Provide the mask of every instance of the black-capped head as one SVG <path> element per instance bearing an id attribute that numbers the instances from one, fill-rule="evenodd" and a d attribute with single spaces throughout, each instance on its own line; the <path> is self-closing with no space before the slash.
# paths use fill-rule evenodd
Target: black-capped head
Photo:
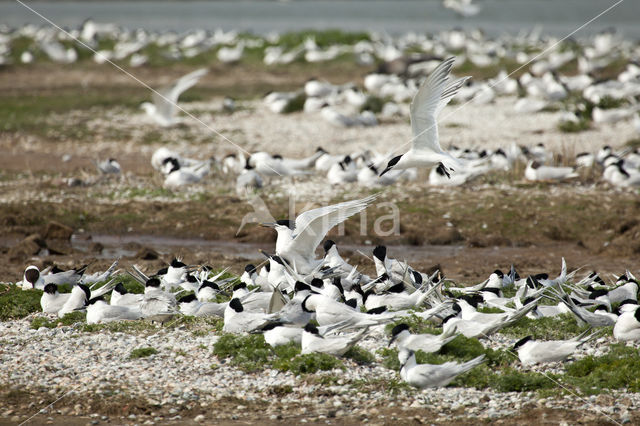
<path id="1" fill-rule="evenodd" d="M 608 295 L 608 290 L 602 289 L 593 289 L 590 293 L 588 297 L 588 299 L 594 300 L 599 297 Z"/>
<path id="2" fill-rule="evenodd" d="M 332 284 L 336 287 L 337 287 L 339 291 L 343 296 L 344 294 L 344 289 L 341 283 L 341 278 L 339 277 L 334 277 L 332 281 Z"/>
<path id="3" fill-rule="evenodd" d="M 90 300 L 91 296 L 91 291 L 88 286 L 87 286 L 83 284 L 76 284 L 78 287 L 82 289 L 85 294 L 85 300 Z"/>
<path id="4" fill-rule="evenodd" d="M 634 316 L 636 320 L 636 321 L 640 322 L 640 308 L 635 310 Z"/>
<path id="5" fill-rule="evenodd" d="M 323 248 L 326 254 L 331 248 L 332 247 L 336 245 L 334 241 L 329 239 L 330 240 L 326 240 L 323 245 Z"/>
<path id="6" fill-rule="evenodd" d="M 501 270 L 497 269 L 493 272 L 493 273 L 497 275 L 498 277 L 502 279 L 504 278 L 504 274 Z"/>
<path id="7" fill-rule="evenodd" d="M 253 264 L 249 264 L 245 266 L 244 271 L 251 275 L 256 272 L 256 268 Z"/>
<path id="8" fill-rule="evenodd" d="M 268 331 L 273 329 L 281 325 L 280 323 L 276 322 L 270 322 L 261 328 L 262 331 Z"/>
<path id="9" fill-rule="evenodd" d="M 166 275 L 168 272 L 168 267 L 163 267 L 157 271 L 156 275 Z"/>
<path id="10" fill-rule="evenodd" d="M 318 328 L 314 325 L 310 323 L 308 323 L 304 328 L 305 331 L 309 333 L 316 334 L 314 335 L 320 336 Z"/>
<path id="11" fill-rule="evenodd" d="M 549 274 L 547 273 L 542 273 L 534 275 L 534 278 L 539 281 L 541 280 L 545 280 L 549 279 Z"/>
<path id="12" fill-rule="evenodd" d="M 371 309 L 365 312 L 368 314 L 373 315 L 379 315 L 387 311 L 387 306 L 385 305 L 384 305 Z"/>
<path id="13" fill-rule="evenodd" d="M 405 288 L 404 283 L 401 282 L 387 289 L 387 292 L 392 293 L 400 293 L 404 292 Z"/>
<path id="14" fill-rule="evenodd" d="M 320 146 L 318 146 L 316 150 L 316 152 L 320 152 L 325 154 L 328 153 L 327 151 Z"/>
<path id="15" fill-rule="evenodd" d="M 373 253 L 374 257 L 383 262 L 386 257 L 387 250 L 386 246 L 380 245 L 379 245 L 374 248 Z"/>
<path id="16" fill-rule="evenodd" d="M 423 279 L 422 274 L 417 271 L 413 270 L 411 270 L 414 280 L 416 284 L 420 285 L 423 283 Z"/>
<path id="17" fill-rule="evenodd" d="M 379 176 L 382 176 L 393 168 L 400 160 L 402 156 L 402 154 L 391 159 L 387 164 L 386 168 L 381 172 Z"/>
<path id="18" fill-rule="evenodd" d="M 237 298 L 233 298 L 229 303 L 229 305 L 228 306 L 232 308 L 235 312 L 239 313 L 243 312 L 244 309 L 242 304 L 240 300 Z"/>
<path id="19" fill-rule="evenodd" d="M 170 265 L 171 267 L 176 268 L 181 268 L 186 267 L 186 264 L 185 264 L 177 259 L 175 258 L 171 261 Z"/>
<path id="20" fill-rule="evenodd" d="M 186 276 L 187 282 L 191 283 L 195 283 L 198 282 L 198 281 L 195 276 L 189 274 Z"/>
<path id="21" fill-rule="evenodd" d="M 282 155 L 278 154 L 274 154 L 272 157 L 273 159 L 277 159 L 281 160 L 283 159 Z"/>
<path id="22" fill-rule="evenodd" d="M 234 292 L 241 289 L 247 289 L 247 287 L 246 283 L 241 283 L 243 282 L 236 284 L 233 288 L 233 290 Z"/>
<path id="23" fill-rule="evenodd" d="M 46 284 L 44 288 L 44 292 L 50 294 L 55 294 L 58 290 L 58 288 L 56 284 L 50 283 L 48 284 Z"/>
<path id="24" fill-rule="evenodd" d="M 270 263 L 266 263 L 264 267 L 267 272 L 270 272 L 271 267 Z"/>
<path id="25" fill-rule="evenodd" d="M 145 287 L 159 288 L 161 283 L 159 279 L 154 277 L 155 278 L 151 278 L 145 283 Z"/>
<path id="26" fill-rule="evenodd" d="M 319 278 L 313 278 L 311 281 L 311 286 L 318 288 L 324 287 L 323 286 L 323 280 Z"/>
<path id="27" fill-rule="evenodd" d="M 507 157 L 505 152 L 500 148 L 498 149 L 494 152 L 494 155 L 500 155 L 506 158 Z"/>
<path id="28" fill-rule="evenodd" d="M 452 305 L 452 309 L 456 312 L 456 315 L 462 311 L 460 310 L 462 310 L 460 306 L 457 302 Z"/>
<path id="29" fill-rule="evenodd" d="M 205 280 L 200 286 L 198 290 L 199 291 L 200 291 L 205 288 L 210 288 L 216 291 L 220 291 L 220 287 L 214 282 L 207 280 Z"/>
<path id="30" fill-rule="evenodd" d="M 512 351 L 516 352 L 518 349 L 518 348 L 522 346 L 533 338 L 532 336 L 526 336 L 514 344 Z"/>
<path id="31" fill-rule="evenodd" d="M 631 299 L 625 299 L 621 302 L 620 302 L 619 306 L 622 306 L 626 304 L 636 305 L 638 304 L 637 300 Z"/>
<path id="32" fill-rule="evenodd" d="M 452 314 L 448 316 L 444 318 L 443 318 L 442 322 L 443 326 L 445 324 L 449 321 L 455 318 L 457 318 L 457 314 Z"/>
<path id="33" fill-rule="evenodd" d="M 125 287 L 124 287 L 123 283 L 119 283 L 115 286 L 114 291 L 116 292 L 122 295 L 123 295 L 128 293 Z"/>
<path id="34" fill-rule="evenodd" d="M 537 161 L 532 161 L 530 167 L 535 170 L 536 169 L 538 169 L 541 165 L 541 163 Z"/>
<path id="35" fill-rule="evenodd" d="M 410 329 L 409 325 L 405 323 L 402 323 L 397 325 L 392 329 L 391 333 L 393 338 L 396 338 L 398 334 L 399 334 L 403 331 L 410 331 Z"/>
<path id="36" fill-rule="evenodd" d="M 26 280 L 30 283 L 31 283 L 32 287 L 35 287 L 35 283 L 39 280 L 40 274 L 39 270 L 35 267 L 30 267 L 28 268 L 27 268 L 24 275 Z"/>
<path id="37" fill-rule="evenodd" d="M 501 296 L 501 290 L 500 288 L 492 287 L 486 287 L 482 289 L 481 292 L 486 293 L 490 293 L 494 294 L 499 297 Z"/>
<path id="38" fill-rule="evenodd" d="M 63 272 L 65 272 L 64 270 L 60 268 L 56 265 L 54 265 L 50 271 L 51 274 L 55 274 Z"/>
<path id="39" fill-rule="evenodd" d="M 540 284 L 537 279 L 533 276 L 528 276 L 526 280 L 526 286 L 532 289 L 537 289 L 540 285 Z"/>
<path id="40" fill-rule="evenodd" d="M 290 220 L 282 219 L 283 220 L 278 220 L 275 222 L 279 225 L 288 227 L 291 231 L 292 230 L 295 228 L 295 222 Z"/>
<path id="41" fill-rule="evenodd" d="M 305 283 L 300 281 L 297 281 L 294 286 L 294 290 L 295 292 L 306 291 L 304 290 L 310 291 L 311 289 L 311 287 Z"/>
<path id="42" fill-rule="evenodd" d="M 357 307 L 357 300 L 356 298 L 352 298 L 345 301 L 345 305 L 346 305 L 354 309 L 358 308 Z"/>
<path id="43" fill-rule="evenodd" d="M 350 155 L 346 155 L 342 161 L 345 165 L 347 165 L 351 163 L 353 161 Z"/>
<path id="44" fill-rule="evenodd" d="M 92 305 L 99 301 L 106 302 L 103 296 L 102 295 L 97 297 L 96 297 L 89 300 L 87 304 L 88 305 Z"/>
<path id="45" fill-rule="evenodd" d="M 479 294 L 474 294 L 470 295 L 463 295 L 460 299 L 464 300 L 470 305 L 477 309 L 478 305 L 484 301 L 484 298 Z"/>
<path id="46" fill-rule="evenodd" d="M 197 297 L 193 294 L 189 294 L 180 298 L 178 301 L 179 304 L 186 303 L 190 303 L 196 301 L 197 301 Z"/>

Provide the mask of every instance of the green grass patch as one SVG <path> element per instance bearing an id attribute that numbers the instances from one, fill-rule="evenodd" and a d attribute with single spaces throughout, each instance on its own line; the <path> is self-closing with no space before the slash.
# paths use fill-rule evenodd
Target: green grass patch
<path id="1" fill-rule="evenodd" d="M 38 329 L 42 327 L 53 329 L 59 326 L 70 326 L 75 324 L 79 322 L 84 322 L 86 319 L 86 313 L 78 311 L 79 312 L 71 312 L 66 314 L 61 318 L 51 320 L 46 317 L 39 317 L 33 318 L 30 324 L 30 328 L 34 329 Z"/>
<path id="2" fill-rule="evenodd" d="M 304 106 L 306 99 L 306 95 L 303 93 L 298 94 L 292 99 L 288 102 L 283 110 L 283 113 L 287 114 L 304 110 Z"/>
<path id="3" fill-rule="evenodd" d="M 0 321 L 4 321 L 23 318 L 32 313 L 42 311 L 40 301 L 43 291 L 34 289 L 30 290 L 22 290 L 18 285 L 0 285 Z"/>
<path id="4" fill-rule="evenodd" d="M 532 319 L 525 317 L 521 319 L 511 326 L 506 328 L 501 329 L 498 333 L 519 339 L 531 334 L 535 340 L 558 340 L 571 338 L 585 331 L 589 326 L 579 326 L 571 312 L 553 317 L 548 317 L 537 319 Z"/>
<path id="5" fill-rule="evenodd" d="M 582 118 L 577 121 L 563 121 L 558 124 L 558 130 L 564 133 L 575 133 L 585 131 L 591 129 L 591 121 L 583 118 Z"/>
<path id="6" fill-rule="evenodd" d="M 586 394 L 595 394 L 600 393 L 607 389 L 625 389 L 629 392 L 640 392 L 640 377 L 638 373 L 640 369 L 640 354 L 637 349 L 621 344 L 612 344 L 608 353 L 599 357 L 589 356 L 568 365 L 566 369 L 566 373 L 563 377 L 566 382 L 579 389 Z"/>
<path id="7" fill-rule="evenodd" d="M 295 374 L 308 374 L 343 367 L 342 361 L 330 355 L 316 353 L 301 355 L 299 346 L 292 344 L 273 348 L 265 342 L 263 335 L 259 334 L 241 335 L 225 334 L 214 344 L 213 354 L 220 359 L 228 358 L 230 365 L 237 367 L 247 372 L 261 371 L 266 368 L 272 368 L 282 371 L 289 371 Z"/>
<path id="8" fill-rule="evenodd" d="M 130 354 L 129 359 L 135 359 L 148 357 L 152 355 L 157 354 L 158 352 L 155 348 L 151 347 L 142 347 L 144 348 L 139 348 L 132 350 Z"/>
<path id="9" fill-rule="evenodd" d="M 348 351 L 344 355 L 344 357 L 350 359 L 358 364 L 371 364 L 375 362 L 375 356 L 370 352 L 358 346 L 354 346 Z"/>

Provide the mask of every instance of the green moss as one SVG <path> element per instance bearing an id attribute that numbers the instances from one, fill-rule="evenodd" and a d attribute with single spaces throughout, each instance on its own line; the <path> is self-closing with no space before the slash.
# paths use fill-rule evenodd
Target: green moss
<path id="1" fill-rule="evenodd" d="M 22 290 L 18 285 L 0 285 L 0 321 L 5 321 L 13 319 L 20 319 L 32 313 L 41 311 L 40 301 L 43 291 L 34 289 L 30 290 Z"/>
<path id="2" fill-rule="evenodd" d="M 135 359 L 147 357 L 158 353 L 158 352 L 155 348 L 149 347 L 142 347 L 144 348 L 139 348 L 132 350 L 130 354 L 129 359 Z"/>
<path id="3" fill-rule="evenodd" d="M 550 389 L 556 386 L 554 382 L 542 374 L 534 372 L 525 372 L 519 371 L 513 368 L 506 368 L 498 374 L 495 374 L 492 380 L 491 387 L 501 392 L 518 392 L 533 391 L 545 389 Z"/>

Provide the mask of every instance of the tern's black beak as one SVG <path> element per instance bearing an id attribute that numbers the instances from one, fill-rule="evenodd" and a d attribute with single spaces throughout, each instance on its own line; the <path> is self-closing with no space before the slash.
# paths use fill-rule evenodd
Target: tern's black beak
<path id="1" fill-rule="evenodd" d="M 265 227 L 275 228 L 277 224 L 274 222 L 264 222 L 259 224 L 260 226 Z"/>
<path id="2" fill-rule="evenodd" d="M 392 167 L 388 167 L 384 169 L 379 175 L 379 177 L 383 176 L 386 173 L 392 169 Z"/>
<path id="3" fill-rule="evenodd" d="M 388 346 L 389 348 L 396 339 L 396 336 L 395 336 L 391 337 L 391 338 L 388 343 Z"/>

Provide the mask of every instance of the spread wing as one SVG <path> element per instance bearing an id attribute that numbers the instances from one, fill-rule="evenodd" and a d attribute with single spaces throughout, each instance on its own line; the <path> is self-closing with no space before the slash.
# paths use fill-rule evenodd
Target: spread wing
<path id="1" fill-rule="evenodd" d="M 185 75 L 177 80 L 170 86 L 157 91 L 152 94 L 153 101 L 157 108 L 157 112 L 170 121 L 175 114 L 176 105 L 179 97 L 182 93 L 196 84 L 201 77 L 205 75 L 208 71 L 206 68 L 202 68 Z"/>
<path id="2" fill-rule="evenodd" d="M 344 221 L 351 216 L 363 210 L 372 202 L 376 199 L 377 195 L 373 195 L 362 199 L 350 201 L 306 211 L 296 218 L 293 238 L 292 249 L 307 258 L 313 257 L 316 248 L 324 238 L 330 229 Z"/>
<path id="3" fill-rule="evenodd" d="M 455 57 L 450 57 L 439 65 L 423 83 L 414 97 L 410 109 L 412 130 L 414 138 L 413 145 L 415 149 L 421 149 L 442 152 L 438 139 L 437 116 L 453 97 L 464 83 L 467 78 L 459 79 L 448 85 L 450 71 L 455 60 Z"/>

